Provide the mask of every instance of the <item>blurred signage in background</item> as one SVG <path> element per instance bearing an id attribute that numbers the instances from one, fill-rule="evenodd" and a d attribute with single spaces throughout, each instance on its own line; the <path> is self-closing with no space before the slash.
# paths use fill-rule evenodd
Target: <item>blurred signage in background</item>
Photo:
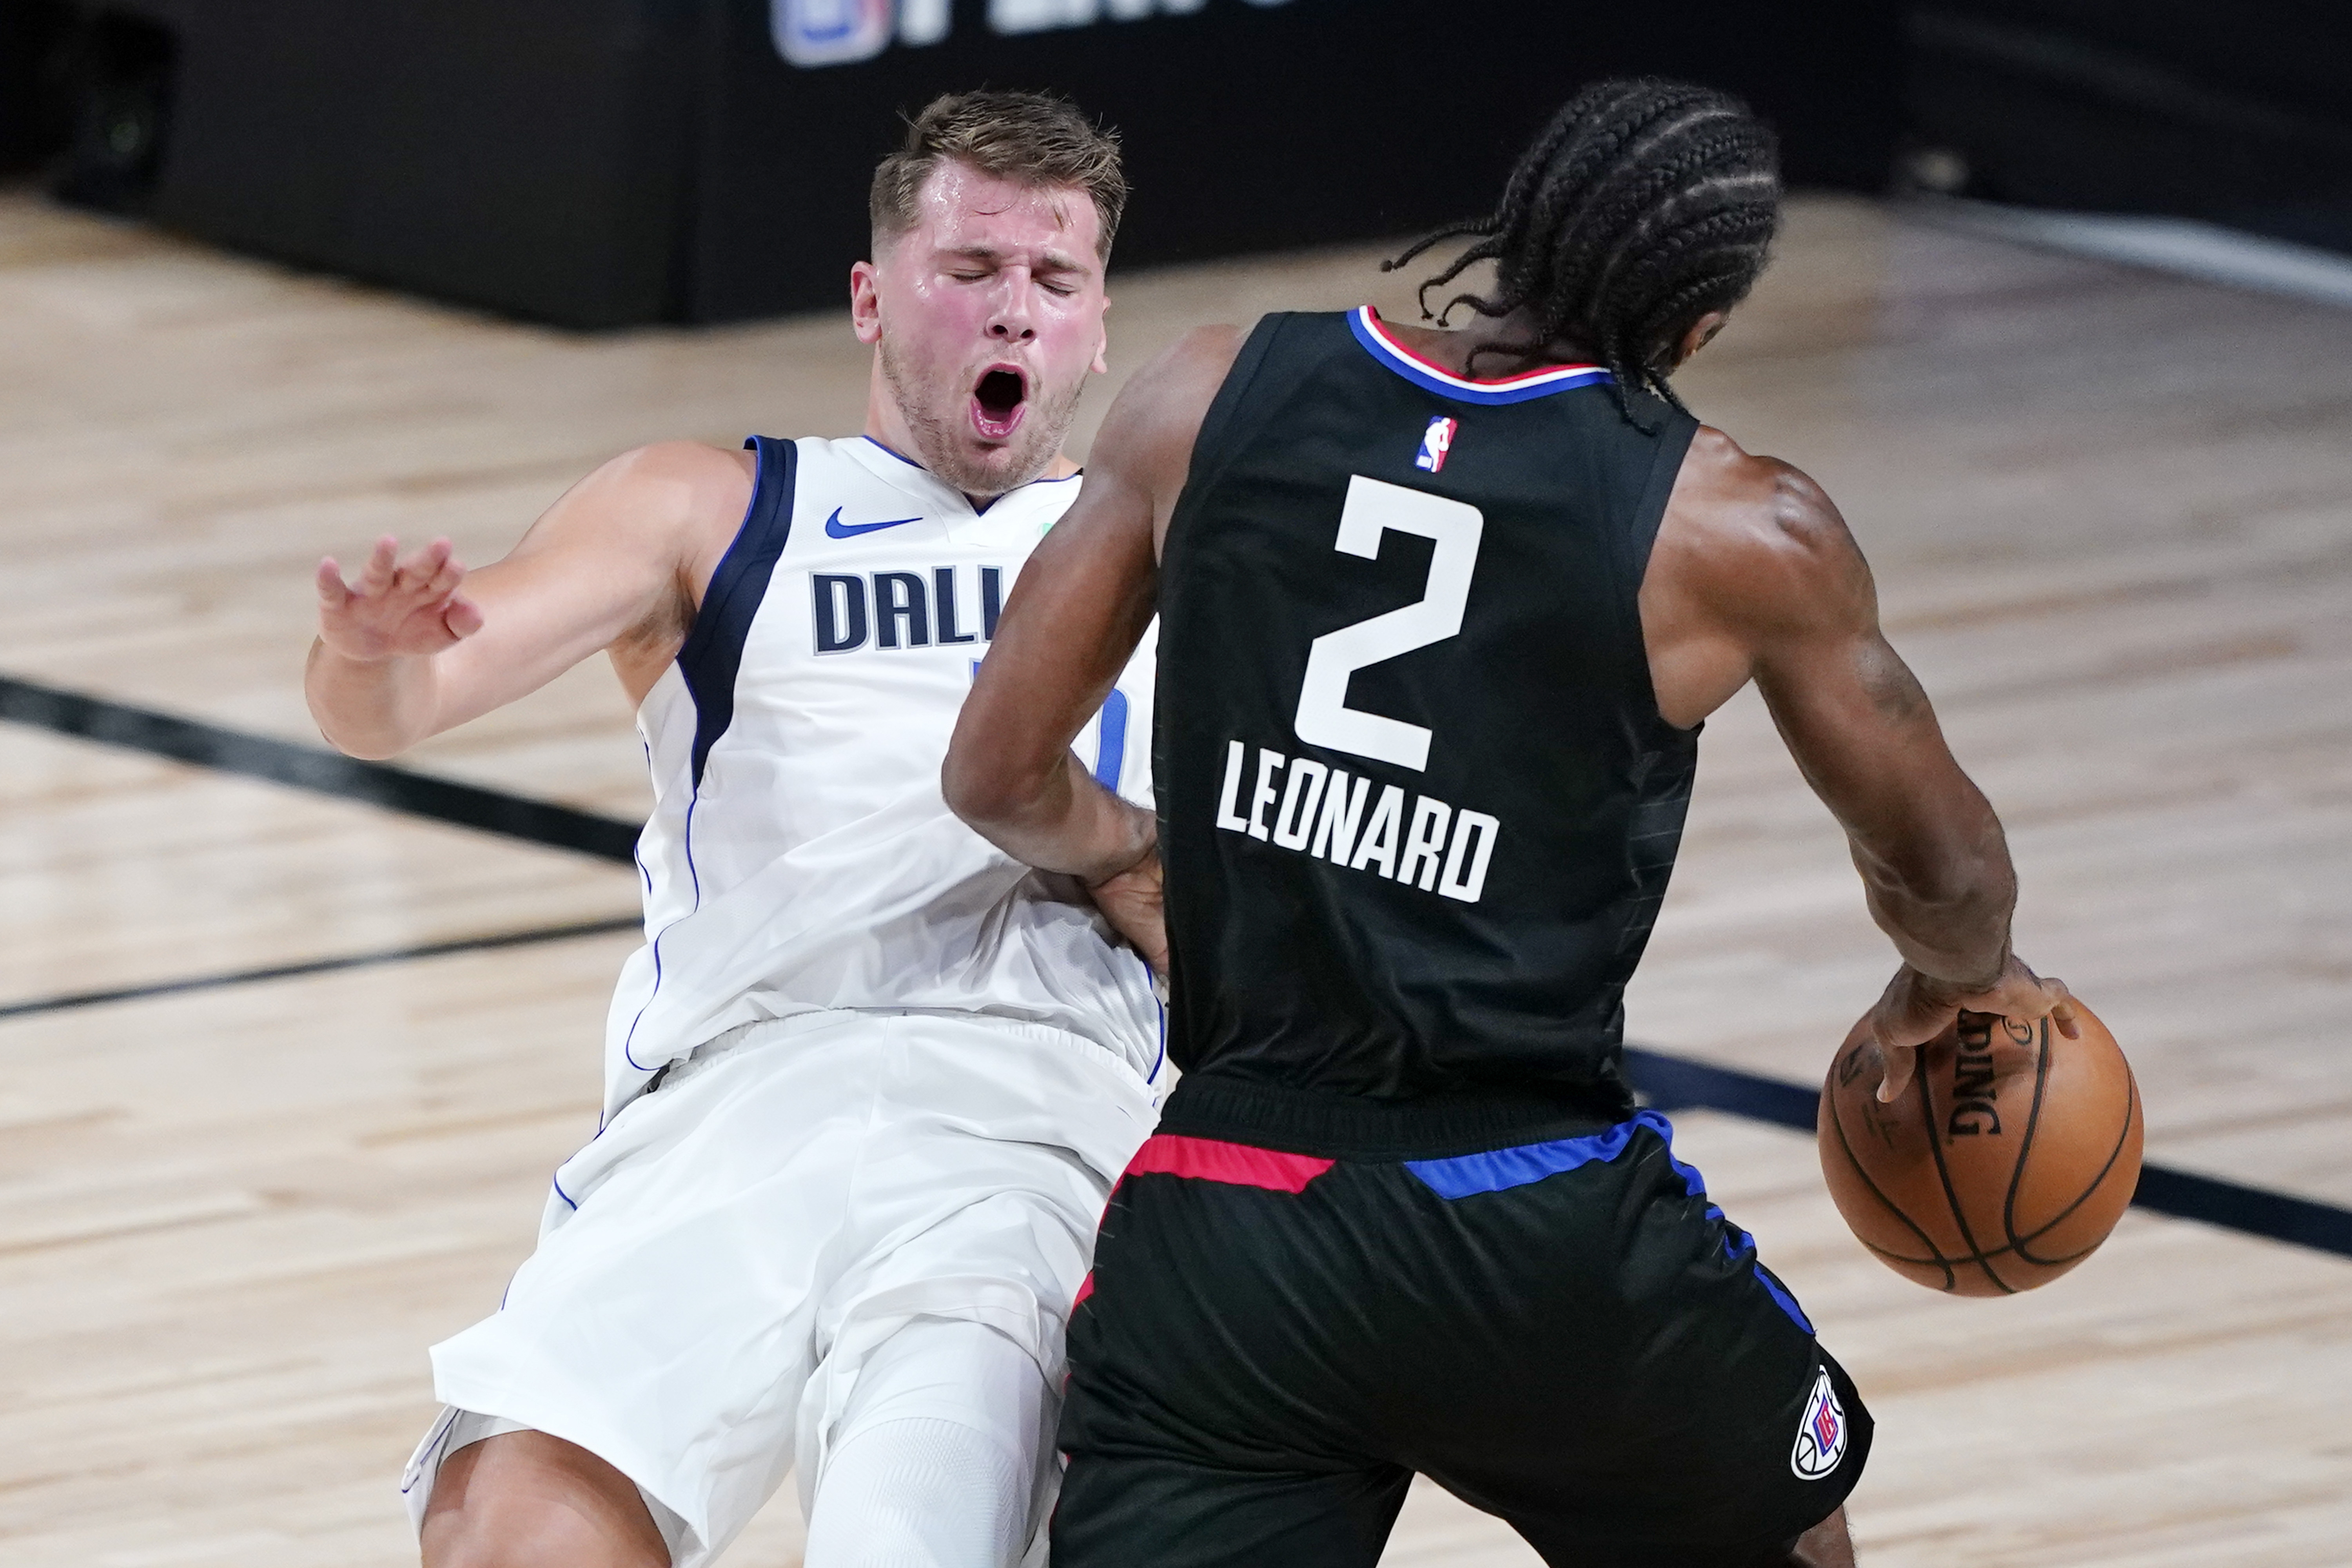
<path id="1" fill-rule="evenodd" d="M 841 65 L 871 58 L 888 46 L 896 33 L 908 45 L 931 45 L 946 35 L 951 13 L 948 0 L 905 0 L 903 6 L 893 0 L 773 0 L 770 29 L 778 53 L 795 67 L 811 68 Z"/>
<path id="2" fill-rule="evenodd" d="M 921 48 L 948 39 L 953 23 L 953 0 L 772 0 L 771 34 L 778 55 L 795 67 L 814 68 L 847 64 L 872 58 L 892 44 Z M 1013 36 L 1202 12 L 1209 0 L 987 0 L 986 25 L 996 35 Z M 1288 5 L 1292 0 L 1244 0 L 1261 9 Z"/>
<path id="3" fill-rule="evenodd" d="M 1778 126 L 1795 183 L 1883 189 L 1899 132 L 1900 18 L 1885 0 L 1676 0 L 1671 6 L 1612 0 L 0 0 L 0 23 L 25 5 L 51 17 L 48 80 L 64 85 L 53 122 L 71 129 L 49 166 L 53 190 L 216 242 L 433 296 L 578 328 L 725 321 L 842 305 L 850 265 L 866 251 L 866 185 L 908 116 L 936 94 L 983 86 L 1055 89 L 1120 132 L 1135 195 L 1118 240 L 1121 268 L 1405 236 L 1486 205 L 1518 149 L 1580 83 L 1602 75 L 1650 72 L 1692 78 L 1744 94 Z M 0 151 L 8 146 L 7 74 L 0 70 Z"/>

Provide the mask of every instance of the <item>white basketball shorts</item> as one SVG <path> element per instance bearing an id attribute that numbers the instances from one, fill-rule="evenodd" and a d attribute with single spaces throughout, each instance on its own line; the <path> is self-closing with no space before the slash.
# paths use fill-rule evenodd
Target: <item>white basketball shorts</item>
<path id="1" fill-rule="evenodd" d="M 1065 1325 L 1109 1189 L 1156 1119 L 1156 1092 L 1108 1050 L 1054 1028 L 975 1015 L 833 1011 L 746 1026 L 697 1050 L 558 1170 L 538 1247 L 515 1276 L 498 1313 L 432 1349 L 436 1394 L 448 1406 L 413 1459 L 402 1487 L 419 1522 L 453 1427 L 532 1427 L 589 1449 L 639 1484 L 684 1568 L 714 1559 L 796 1466 L 804 1506 L 814 1491 L 865 1361 L 898 1328 L 923 1317 L 984 1324 L 1020 1345 L 1057 1396 Z M 939 1410 L 939 1415 L 1018 1424 L 1021 1414 Z M 1034 1431 L 1006 1435 L 1028 1453 L 1041 1443 Z"/>

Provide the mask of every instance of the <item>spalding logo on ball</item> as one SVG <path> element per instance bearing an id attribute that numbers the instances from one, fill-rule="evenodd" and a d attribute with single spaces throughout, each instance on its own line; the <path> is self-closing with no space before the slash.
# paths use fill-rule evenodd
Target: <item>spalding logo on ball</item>
<path id="1" fill-rule="evenodd" d="M 1833 1200 L 1858 1239 L 1890 1268 L 1920 1283 L 1961 1296 L 2007 1295 L 2035 1288 L 2075 1267 L 2105 1240 L 2132 1200 L 2141 1167 L 2144 1120 L 2133 1074 L 2110 1032 L 2077 1001 L 2080 1038 L 2068 1040 L 2045 1019 L 2026 1025 L 1990 1015 L 1961 1013 L 1951 1028 L 1919 1048 L 1914 1079 L 1891 1103 L 1877 1101 L 1885 1063 L 1872 1040 L 1847 1047 L 1833 1064 L 1819 1104 L 1819 1154 Z"/>

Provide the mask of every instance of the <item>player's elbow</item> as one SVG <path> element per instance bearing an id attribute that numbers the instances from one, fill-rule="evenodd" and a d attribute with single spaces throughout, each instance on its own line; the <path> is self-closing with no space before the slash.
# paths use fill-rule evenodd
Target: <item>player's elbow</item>
<path id="1" fill-rule="evenodd" d="M 352 759 L 370 762 L 385 762 L 395 758 L 408 748 L 395 741 L 373 738 L 357 739 L 341 738 L 322 728 L 322 734 L 337 751 Z"/>
<path id="2" fill-rule="evenodd" d="M 304 690 L 307 706 L 322 738 L 344 755 L 365 761 L 385 761 L 406 751 L 425 736 L 407 721 L 402 704 L 364 685 L 355 686 L 321 643 L 314 643 L 305 671 Z"/>
<path id="3" fill-rule="evenodd" d="M 387 761 L 408 750 L 411 743 L 407 737 L 381 728 L 358 723 L 313 700 L 310 711 L 322 738 L 338 752 L 355 759 L 373 762 Z"/>
<path id="4" fill-rule="evenodd" d="M 960 731 L 944 761 L 940 775 L 941 793 L 949 807 L 959 818 L 984 837 L 1019 819 L 1024 794 L 1020 775 L 999 749 L 987 745 L 982 738 Z"/>

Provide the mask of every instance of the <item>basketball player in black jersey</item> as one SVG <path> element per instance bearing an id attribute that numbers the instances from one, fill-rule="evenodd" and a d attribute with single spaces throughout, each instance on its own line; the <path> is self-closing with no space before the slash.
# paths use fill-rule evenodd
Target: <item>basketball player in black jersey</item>
<path id="1" fill-rule="evenodd" d="M 1735 100 L 1676 84 L 1633 80 L 1587 89 L 1528 151 L 1491 218 L 1433 236 L 1470 239 L 1463 261 L 1494 260 L 1497 282 L 1458 332 L 1391 327 L 1366 310 L 1196 332 L 1133 381 L 1101 430 L 1082 498 L 1026 566 L 961 720 L 942 780 L 951 805 L 994 842 L 1037 867 L 1080 876 L 1171 984 L 1171 1054 L 1186 1074 L 1108 1205 L 1071 1333 L 1055 1568 L 1370 1568 L 1416 1470 L 1515 1525 L 1549 1563 L 1605 1568 L 1755 1568 L 1852 1563 L 1842 1503 L 1863 1468 L 1872 1426 L 1852 1384 L 1621 1075 L 1622 996 L 1666 884 L 1691 782 L 1698 721 L 1753 679 L 1804 773 L 1847 830 L 1871 908 L 1903 964 L 1858 1031 L 1885 1051 L 1891 1096 L 1923 1043 L 1963 1007 L 2072 1025 L 2065 994 L 2010 954 L 2013 875 L 1997 818 L 1948 752 L 1923 692 L 1878 632 L 1870 574 L 1828 499 L 1800 473 L 1696 424 L 1665 381 L 1748 291 L 1778 218 L 1773 139 Z M 1156 614 L 1160 617 L 1157 821 L 1100 789 L 1067 749 Z"/>

